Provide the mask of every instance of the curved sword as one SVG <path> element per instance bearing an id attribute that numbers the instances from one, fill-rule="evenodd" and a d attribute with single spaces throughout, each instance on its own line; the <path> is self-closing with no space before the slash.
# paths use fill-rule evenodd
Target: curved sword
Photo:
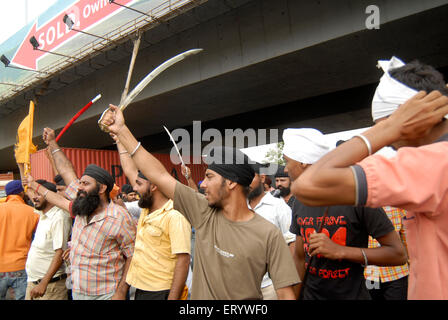
<path id="1" fill-rule="evenodd" d="M 183 166 L 185 166 L 185 164 L 183 160 L 177 145 L 173 137 L 168 129 L 164 126 L 162 127 L 165 129 L 169 136 L 175 148 Z"/>
<path id="2" fill-rule="evenodd" d="M 175 56 L 166 61 L 160 65 L 155 69 L 147 75 L 146 75 L 144 79 L 139 82 L 134 88 L 126 97 L 122 103 L 120 103 L 119 108 L 123 111 L 142 90 L 156 77 L 162 72 L 173 65 L 182 60 L 192 55 L 194 55 L 204 50 L 202 49 L 192 49 L 187 51 L 186 51 Z M 103 131 L 107 132 L 107 127 L 101 123 L 102 119 L 104 115 L 109 109 L 108 107 L 102 114 L 98 122 L 100 127 Z"/>

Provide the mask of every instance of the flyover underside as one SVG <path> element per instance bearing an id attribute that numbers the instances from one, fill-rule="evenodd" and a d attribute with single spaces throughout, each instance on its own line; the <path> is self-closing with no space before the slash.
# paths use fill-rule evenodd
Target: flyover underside
<path id="1" fill-rule="evenodd" d="M 184 127 L 191 131 L 191 123 L 196 120 L 203 121 L 202 130 L 213 127 L 221 130 L 225 128 L 280 128 L 299 126 L 313 126 L 327 133 L 357 128 L 370 125 L 370 101 L 381 72 L 375 68 L 377 59 L 389 59 L 393 54 L 407 61 L 418 59 L 445 71 L 448 64 L 448 31 L 445 20 L 448 15 L 448 6 L 446 5 L 381 25 L 380 30 L 363 30 L 220 75 L 141 100 L 131 105 L 125 113 L 127 124 L 150 150 L 159 152 L 170 147 L 170 143 L 163 131 L 162 124 L 171 129 Z M 99 115 L 93 114 L 90 118 L 80 121 L 72 126 L 61 140 L 61 145 L 68 147 L 101 148 L 112 148 L 112 141 L 108 135 L 100 131 L 96 123 Z M 0 149 L 0 171 L 15 169 L 12 146 Z M 42 148 L 42 140 L 36 137 L 35 142 Z"/>

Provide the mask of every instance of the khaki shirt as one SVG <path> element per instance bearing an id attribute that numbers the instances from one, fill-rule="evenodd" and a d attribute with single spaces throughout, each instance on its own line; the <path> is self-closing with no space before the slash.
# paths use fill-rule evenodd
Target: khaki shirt
<path id="1" fill-rule="evenodd" d="M 176 254 L 185 253 L 191 254 L 191 226 L 182 214 L 173 209 L 173 201 L 169 200 L 159 209 L 149 214 L 148 209 L 143 209 L 138 222 L 134 253 L 127 275 L 126 282 L 131 285 L 141 290 L 148 291 L 153 291 L 170 290 L 173 278 L 175 265 L 177 261 Z"/>
<path id="2" fill-rule="evenodd" d="M 250 221 L 238 222 L 230 221 L 222 214 L 222 209 L 208 207 L 208 202 L 203 195 L 178 182 L 176 186 L 174 198 L 174 207 L 186 216 L 196 231 L 192 294 L 191 298 L 205 300 L 215 299 L 220 300 L 262 299 L 261 284 L 264 274 L 269 271 L 275 290 L 296 284 L 300 282 L 291 254 L 279 229 L 273 224 L 256 213 Z"/>

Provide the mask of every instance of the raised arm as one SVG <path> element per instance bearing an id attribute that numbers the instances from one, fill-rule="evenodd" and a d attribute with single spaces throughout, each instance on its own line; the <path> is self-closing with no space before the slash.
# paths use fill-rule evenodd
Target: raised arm
<path id="1" fill-rule="evenodd" d="M 48 145 L 48 151 L 54 160 L 55 170 L 63 177 L 64 181 L 67 186 L 73 181 L 78 179 L 76 173 L 72 164 L 55 140 L 55 133 L 53 129 L 49 128 L 45 128 L 43 132 L 43 138 L 44 142 Z"/>
<path id="2" fill-rule="evenodd" d="M 168 198 L 173 199 L 176 184 L 176 180 L 169 173 L 160 161 L 145 150 L 132 134 L 125 124 L 123 114 L 119 108 L 111 104 L 109 109 L 105 114 L 102 121 L 103 125 L 107 126 L 109 131 L 117 136 L 122 145 L 132 158 L 137 167 L 152 183 L 156 184 L 161 192 Z"/>
<path id="3" fill-rule="evenodd" d="M 302 203 L 309 206 L 354 205 L 356 200 L 356 185 L 354 176 L 350 167 L 368 156 L 369 152 L 366 142 L 360 138 L 353 138 L 327 154 L 309 168 L 297 179 L 292 184 L 291 190 Z M 434 91 L 429 94 L 421 91 L 401 106 L 387 119 L 379 122 L 371 128 L 362 134 L 368 141 L 372 154 L 384 147 L 398 141 L 413 141 L 426 137 L 431 129 L 437 124 L 441 122 L 444 115 L 448 113 L 448 97 L 442 96 L 439 91 Z"/>
<path id="4" fill-rule="evenodd" d="M 70 201 L 65 198 L 62 196 L 48 189 L 34 181 L 33 177 L 29 174 L 27 178 L 27 183 L 28 187 L 32 189 L 32 190 L 40 195 L 44 196 L 45 199 L 50 203 L 68 212 L 70 211 Z"/>
<path id="5" fill-rule="evenodd" d="M 51 152 L 50 147 L 47 146 L 46 150 L 45 148 L 45 154 L 47 157 L 50 163 L 53 170 L 53 176 L 55 176 L 59 174 L 58 170 L 57 170 L 53 156 Z"/>
<path id="6" fill-rule="evenodd" d="M 111 134 L 112 138 L 116 141 L 117 145 L 117 149 L 119 153 L 121 165 L 124 173 L 130 182 L 131 186 L 134 187 L 136 183 L 136 179 L 138 175 L 138 169 L 129 153 L 124 147 L 119 140 L 114 134 Z"/>

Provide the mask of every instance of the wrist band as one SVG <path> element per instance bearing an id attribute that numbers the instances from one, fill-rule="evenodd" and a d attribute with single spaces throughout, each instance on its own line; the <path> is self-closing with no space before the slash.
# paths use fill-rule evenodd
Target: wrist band
<path id="1" fill-rule="evenodd" d="M 45 200 L 48 193 L 50 190 L 47 189 L 43 196 L 44 198 Z"/>
<path id="2" fill-rule="evenodd" d="M 134 150 L 130 155 L 132 157 L 136 152 L 139 147 L 140 147 L 141 143 L 142 142 L 138 142 L 138 143 Z"/>
<path id="3" fill-rule="evenodd" d="M 126 151 L 121 151 L 123 152 L 119 152 L 119 154 L 125 154 L 129 152 Z"/>
<path id="4" fill-rule="evenodd" d="M 372 155 L 372 149 L 371 145 L 369 141 L 366 137 L 361 134 L 358 134 L 353 137 L 360 137 L 358 138 L 362 139 L 366 146 L 368 150 L 369 156 Z"/>
<path id="5" fill-rule="evenodd" d="M 61 149 L 59 148 L 57 149 L 52 151 L 52 154 L 54 154 L 59 151 L 61 151 Z"/>
<path id="6" fill-rule="evenodd" d="M 364 265 L 361 266 L 366 267 L 368 266 L 368 260 L 366 255 L 363 249 L 361 247 L 361 252 L 363 256 L 364 260 Z"/>

